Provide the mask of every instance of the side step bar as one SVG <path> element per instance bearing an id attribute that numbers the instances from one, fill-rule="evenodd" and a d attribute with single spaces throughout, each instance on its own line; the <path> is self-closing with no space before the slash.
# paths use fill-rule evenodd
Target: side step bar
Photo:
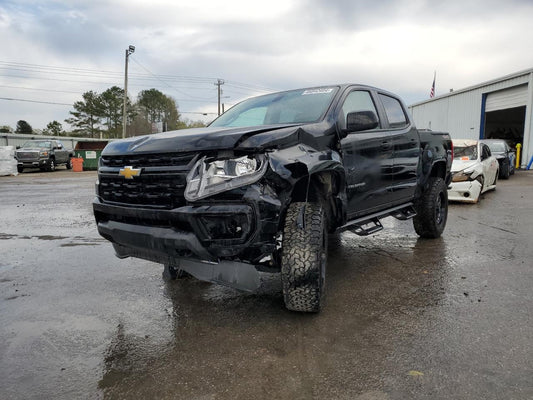
<path id="1" fill-rule="evenodd" d="M 383 226 L 378 218 L 375 218 L 370 221 L 364 224 L 359 225 L 355 224 L 348 228 L 347 229 L 356 234 L 360 236 L 367 236 L 377 232 L 383 229 Z"/>
<path id="2" fill-rule="evenodd" d="M 367 216 L 352 220 L 337 230 L 339 232 L 346 230 L 348 230 L 361 236 L 366 236 L 377 232 L 383 229 L 383 227 L 380 220 L 387 217 L 392 216 L 400 220 L 405 220 L 413 218 L 416 214 L 412 201 L 380 212 L 378 212 Z"/>

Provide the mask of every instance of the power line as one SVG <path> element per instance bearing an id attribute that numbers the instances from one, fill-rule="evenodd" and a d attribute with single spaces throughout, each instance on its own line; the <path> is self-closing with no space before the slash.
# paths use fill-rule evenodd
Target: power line
<path id="1" fill-rule="evenodd" d="M 41 101 L 26 99 L 11 98 L 5 97 L 0 97 L 0 100 L 13 101 L 17 101 L 34 103 L 47 104 L 56 105 L 73 106 L 73 104 L 67 103 L 51 102 L 45 101 Z M 179 110 L 180 115 L 181 114 L 188 114 L 209 115 L 215 115 L 218 113 L 210 112 L 199 112 L 183 111 Z"/>
<path id="2" fill-rule="evenodd" d="M 120 86 L 120 83 L 114 82 L 94 82 L 71 80 L 67 80 L 52 78 L 38 78 L 41 80 L 48 80 L 64 82 L 79 83 L 88 83 L 102 85 L 107 85 Z M 178 101 L 190 102 L 207 103 L 216 104 L 216 98 L 212 97 L 204 100 L 186 99 L 175 99 Z M 141 88 L 147 88 L 162 87 L 157 85 L 144 85 L 134 84 L 130 87 Z M 57 90 L 47 89 L 37 89 L 25 88 L 29 90 L 33 90 L 50 91 L 54 92 Z M 61 92 L 77 94 L 82 94 L 81 92 L 67 91 L 56 91 Z M 1 87 L 22 88 L 24 87 L 19 87 L 3 85 Z M 14 77 L 25 78 L 17 75 L 3 75 L 6 76 L 10 76 Z M 37 79 L 36 77 L 31 79 Z"/>
<path id="3" fill-rule="evenodd" d="M 163 80 L 153 73 L 147 68 L 145 67 L 133 57 L 132 56 L 132 60 L 142 68 L 145 70 L 158 80 L 177 92 L 192 98 L 194 99 L 203 100 L 209 100 L 206 98 L 202 98 L 195 96 L 190 95 L 172 86 L 167 82 Z"/>
<path id="4" fill-rule="evenodd" d="M 36 64 L 12 63 L 0 61 L 0 69 L 6 69 L 26 71 L 26 72 L 41 73 L 65 74 L 83 76 L 95 76 L 114 77 L 121 78 L 123 73 L 124 72 L 101 70 L 87 69 L 67 67 L 62 67 L 48 66 Z M 152 76 L 157 79 L 161 78 L 173 80 L 179 80 L 192 83 L 211 83 L 214 78 L 205 77 L 189 76 L 153 74 L 153 73 L 139 63 L 140 66 L 146 70 L 149 74 L 132 73 L 130 76 L 134 76 L 142 78 L 154 79 L 149 77 Z"/>
<path id="5" fill-rule="evenodd" d="M 56 92 L 63 93 L 82 94 L 78 91 L 71 91 L 57 90 L 51 89 L 33 88 L 17 86 L 0 85 L 0 87 L 16 89 L 32 90 L 37 91 Z"/>
<path id="6" fill-rule="evenodd" d="M 0 61 L 0 77 L 11 77 L 28 80 L 53 81 L 67 83 L 80 83 L 100 86 L 108 85 L 121 87 L 123 72 L 98 69 L 55 66 L 39 64 Z M 188 99 L 175 99 L 179 102 L 194 102 L 206 104 L 220 104 L 220 100 L 214 92 L 215 88 L 202 87 L 202 85 L 212 85 L 213 80 L 219 81 L 217 79 L 208 77 L 162 74 L 156 74 L 140 63 L 136 58 L 132 57 L 133 61 L 148 73 L 133 73 L 129 76 L 131 80 L 136 82 L 130 86 L 137 88 L 155 88 L 163 86 L 171 89 Z M 258 92 L 271 92 L 276 90 L 267 87 L 235 81 L 222 81 L 228 86 L 228 93 L 250 97 Z M 24 86 L 0 85 L 0 87 L 12 89 L 30 90 L 57 93 L 68 93 L 82 95 L 81 91 L 74 91 L 53 89 L 35 88 Z M 34 100 L 20 98 L 2 97 L 0 100 L 29 102 L 33 103 L 72 106 L 72 104 L 59 102 Z M 181 89 L 186 89 L 198 91 L 209 91 L 213 95 L 209 97 L 194 96 Z M 179 111 L 184 114 L 217 114 L 213 113 Z M 175 83 L 190 84 L 185 87 L 176 87 Z M 66 79 L 53 76 L 58 74 L 71 79 Z M 115 82 L 104 81 L 106 78 Z"/>
<path id="7" fill-rule="evenodd" d="M 113 78 L 122 79 L 123 72 L 119 71 L 114 71 L 83 68 L 63 67 L 24 63 L 0 61 L 0 69 L 4 69 L 34 73 L 40 73 L 57 74 L 77 76 L 85 76 L 97 78 Z M 158 80 L 166 84 L 170 81 L 179 81 L 191 83 L 202 83 L 209 84 L 218 78 L 208 77 L 192 76 L 165 74 L 155 74 L 136 60 L 135 61 L 139 66 L 148 72 L 148 74 L 133 73 L 129 74 L 130 79 L 149 80 Z M 248 90 L 254 90 L 264 92 L 270 92 L 278 90 L 269 87 L 235 81 L 226 81 L 226 85 Z"/>
<path id="8" fill-rule="evenodd" d="M 53 102 L 41 101 L 25 99 L 10 98 L 4 97 L 0 97 L 0 100 L 17 101 L 35 103 L 46 104 L 59 105 L 70 106 L 70 107 L 74 105 L 70 103 L 63 103 Z"/>

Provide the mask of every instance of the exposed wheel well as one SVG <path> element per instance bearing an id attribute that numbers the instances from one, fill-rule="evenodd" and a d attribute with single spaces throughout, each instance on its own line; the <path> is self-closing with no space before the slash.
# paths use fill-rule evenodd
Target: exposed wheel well
<path id="1" fill-rule="evenodd" d="M 433 177 L 439 177 L 445 180 L 446 176 L 446 163 L 442 161 L 434 164 L 432 168 L 430 176 Z"/>
<path id="2" fill-rule="evenodd" d="M 341 221 L 342 211 L 338 209 L 337 203 L 336 199 L 342 186 L 343 182 L 342 177 L 334 171 L 322 171 L 309 176 L 304 177 L 297 182 L 293 189 L 291 197 L 291 202 L 322 202 L 325 207 L 328 221 L 331 228 Z"/>

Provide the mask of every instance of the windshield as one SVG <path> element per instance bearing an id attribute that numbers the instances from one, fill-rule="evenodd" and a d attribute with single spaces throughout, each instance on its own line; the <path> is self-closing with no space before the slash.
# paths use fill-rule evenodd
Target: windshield
<path id="1" fill-rule="evenodd" d="M 49 141 L 28 141 L 27 143 L 26 141 L 22 147 L 23 148 L 50 148 L 51 146 L 51 142 Z"/>
<path id="2" fill-rule="evenodd" d="M 506 151 L 505 146 L 505 144 L 501 142 L 486 142 L 491 151 L 492 152 L 496 152 L 496 153 L 500 152 L 504 152 Z"/>
<path id="3" fill-rule="evenodd" d="M 466 161 L 467 160 L 477 160 L 478 156 L 477 145 L 472 145 L 474 146 L 467 146 L 463 147 L 455 146 L 454 149 L 454 159 L 458 159 Z"/>
<path id="4" fill-rule="evenodd" d="M 272 94 L 253 98 L 244 101 L 238 104 L 229 110 L 214 121 L 209 125 L 215 127 L 234 127 L 257 126 L 277 124 L 292 124 L 311 123 L 319 121 L 326 112 L 334 96 L 339 89 L 336 87 L 324 87 L 326 88 L 304 89 Z"/>

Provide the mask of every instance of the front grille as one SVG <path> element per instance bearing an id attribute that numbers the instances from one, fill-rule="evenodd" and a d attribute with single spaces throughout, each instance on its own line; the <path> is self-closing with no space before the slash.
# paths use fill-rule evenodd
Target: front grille
<path id="1" fill-rule="evenodd" d="M 183 194 L 186 186 L 185 176 L 175 175 L 155 177 L 153 174 L 149 176 L 142 176 L 131 180 L 127 180 L 122 177 L 114 178 L 116 177 L 100 176 L 100 195 L 104 201 L 136 205 L 140 205 L 165 208 L 173 208 L 178 207 L 184 204 Z"/>
<path id="2" fill-rule="evenodd" d="M 39 158 L 39 153 L 34 151 L 19 151 L 15 154 L 17 155 L 17 159 L 23 161 L 29 161 L 38 160 Z"/>
<path id="3" fill-rule="evenodd" d="M 185 205 L 184 192 L 186 185 L 186 176 L 198 158 L 197 153 L 184 153 L 151 154 L 119 156 L 102 156 L 99 171 L 99 196 L 105 202 L 161 209 L 172 209 Z M 140 175 L 128 180 L 119 175 L 119 171 L 126 166 L 130 166 L 136 169 L 141 169 Z"/>
<path id="4" fill-rule="evenodd" d="M 129 155 L 119 156 L 101 156 L 101 165 L 108 167 L 117 167 L 132 166 L 136 168 L 143 167 L 155 167 L 159 166 L 163 167 L 172 166 L 185 166 L 198 154 L 193 152 L 189 152 L 187 153 L 176 153 L 154 154 Z"/>

